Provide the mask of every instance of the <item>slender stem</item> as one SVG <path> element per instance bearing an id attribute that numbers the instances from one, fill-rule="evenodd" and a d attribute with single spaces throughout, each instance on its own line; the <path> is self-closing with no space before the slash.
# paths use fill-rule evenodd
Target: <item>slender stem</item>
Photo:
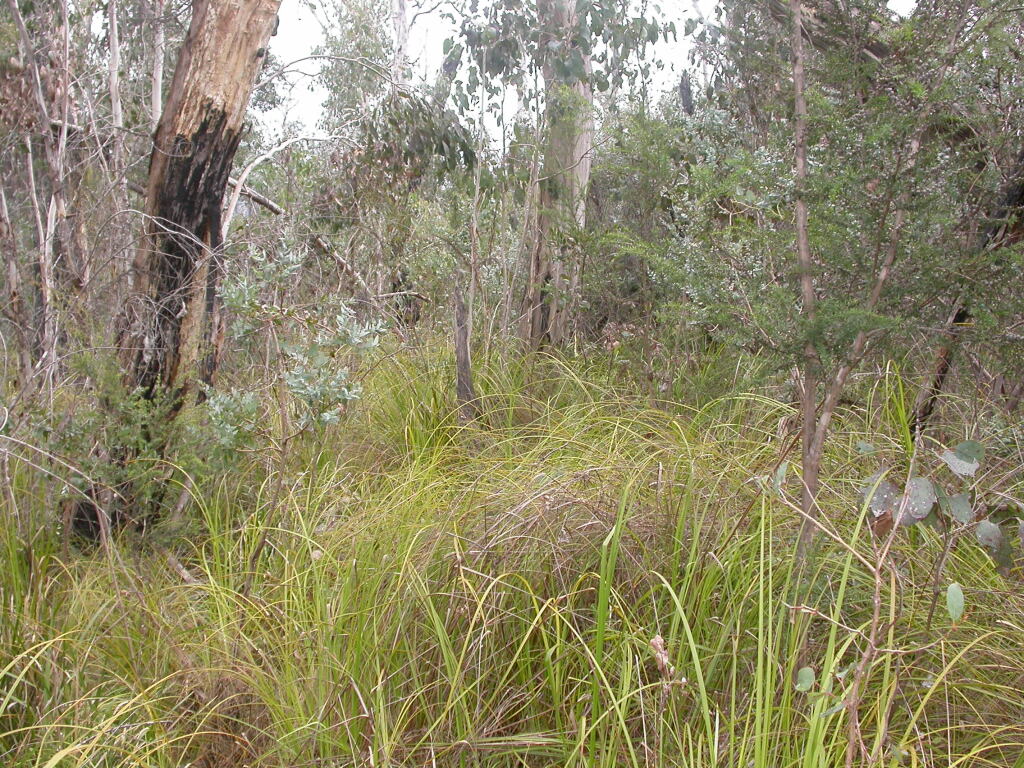
<path id="1" fill-rule="evenodd" d="M 795 198 L 795 219 L 797 258 L 800 272 L 801 311 L 809 334 L 814 325 L 816 302 L 813 275 L 814 266 L 809 237 L 809 219 L 806 191 L 808 175 L 807 160 L 807 106 L 805 94 L 804 45 L 802 25 L 802 0 L 791 0 L 790 7 L 792 18 L 792 70 L 795 108 L 794 169 L 796 193 Z M 818 357 L 812 338 L 808 335 L 803 352 L 801 405 L 802 415 L 802 508 L 804 519 L 801 529 L 798 552 L 801 559 L 807 556 L 816 528 L 809 523 L 816 517 L 816 500 L 819 484 L 820 452 L 815 451 Z"/>

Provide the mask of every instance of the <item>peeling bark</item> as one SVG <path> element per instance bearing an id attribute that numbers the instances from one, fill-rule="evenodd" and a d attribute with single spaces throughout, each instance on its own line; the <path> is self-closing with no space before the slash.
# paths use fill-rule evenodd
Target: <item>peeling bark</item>
<path id="1" fill-rule="evenodd" d="M 150 96 L 151 129 L 154 133 L 159 125 L 163 110 L 163 76 L 165 52 L 165 33 L 163 16 L 164 12 L 164 0 L 154 0 L 151 8 L 153 27 L 153 70 L 151 74 Z"/>
<path id="2" fill-rule="evenodd" d="M 392 85 L 397 86 L 405 85 L 408 63 L 409 29 L 406 0 L 391 0 L 391 13 L 394 35 L 394 48 L 391 69 Z"/>
<path id="3" fill-rule="evenodd" d="M 172 397 L 172 418 L 202 382 L 211 383 L 217 366 L 224 329 L 216 292 L 223 268 L 221 257 L 221 208 L 234 156 L 240 140 L 246 106 L 265 57 L 267 42 L 273 29 L 280 0 L 196 0 L 188 33 L 180 52 L 169 96 L 155 135 L 145 204 L 146 226 L 143 245 L 136 253 L 133 268 L 133 293 L 122 338 L 127 382 L 151 399 L 161 394 Z"/>
<path id="4" fill-rule="evenodd" d="M 266 54 L 266 46 L 273 29 L 280 0 L 195 0 L 190 26 L 178 58 L 168 98 L 155 135 L 146 192 L 144 233 L 131 269 L 131 293 L 118 334 L 126 384 L 155 405 L 149 421 L 137 426 L 158 455 L 166 454 L 167 426 L 198 392 L 200 383 L 212 383 L 225 332 L 217 288 L 221 273 L 222 206 L 250 95 Z M 85 501 L 72 502 L 65 510 L 65 520 L 87 535 L 109 538 L 109 526 L 123 523 L 124 505 L 111 509 L 114 499 L 110 489 L 98 485 L 89 490 Z M 99 456 L 124 467 L 137 449 L 120 445 L 99 448 Z M 132 488 L 117 488 L 117 496 L 132 503 Z M 141 523 L 156 507 L 142 511 Z"/>
<path id="5" fill-rule="evenodd" d="M 30 318 L 27 310 L 22 292 L 21 277 L 17 261 L 17 246 L 9 215 L 4 189 L 0 186 L 0 247 L 5 253 L 6 265 L 6 302 L 4 308 L 4 314 L 15 330 L 18 364 L 18 381 L 19 389 L 23 390 L 27 387 L 32 375 L 32 368 Z"/>

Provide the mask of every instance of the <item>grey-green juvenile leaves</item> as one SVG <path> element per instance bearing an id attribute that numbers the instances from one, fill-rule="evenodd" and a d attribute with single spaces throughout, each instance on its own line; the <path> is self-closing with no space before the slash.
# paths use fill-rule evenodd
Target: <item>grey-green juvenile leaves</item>
<path id="1" fill-rule="evenodd" d="M 939 500 L 943 510 L 950 516 L 958 522 L 962 524 L 968 524 L 973 518 L 973 509 L 968 493 L 961 493 L 953 496 L 944 496 Z"/>
<path id="2" fill-rule="evenodd" d="M 798 671 L 795 686 L 796 691 L 805 692 L 810 690 L 814 683 L 815 679 L 815 672 L 811 667 L 805 666 Z"/>
<path id="3" fill-rule="evenodd" d="M 940 457 L 955 475 L 961 477 L 973 477 L 980 467 L 984 454 L 984 447 L 976 441 L 966 441 L 957 445 L 954 449 L 944 451 Z"/>
<path id="4" fill-rule="evenodd" d="M 961 587 L 957 582 L 953 582 L 947 588 L 946 596 L 947 610 L 952 621 L 956 623 L 960 620 L 964 612 L 965 601 L 963 591 Z"/>
<path id="5" fill-rule="evenodd" d="M 975 533 L 978 542 L 984 547 L 993 552 L 998 551 L 1003 544 L 1004 538 L 1001 528 L 996 524 L 988 520 L 983 520 L 978 523 Z"/>
<path id="6" fill-rule="evenodd" d="M 905 495 L 906 499 L 905 504 L 906 513 L 912 520 L 907 522 L 919 521 L 927 517 L 937 500 L 935 489 L 928 478 L 920 477 L 912 477 L 908 483 Z"/>
<path id="7" fill-rule="evenodd" d="M 868 507 L 875 518 L 895 509 L 899 495 L 899 491 L 893 483 L 885 479 L 879 480 L 879 473 L 868 480 L 866 486 L 862 488 L 861 495 L 863 501 L 867 501 Z"/>

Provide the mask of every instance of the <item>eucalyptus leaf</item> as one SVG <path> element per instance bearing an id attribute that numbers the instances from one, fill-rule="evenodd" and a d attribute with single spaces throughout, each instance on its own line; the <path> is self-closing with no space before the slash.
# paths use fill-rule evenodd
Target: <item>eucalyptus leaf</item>
<path id="1" fill-rule="evenodd" d="M 976 441 L 964 441 L 951 450 L 944 451 L 940 457 L 954 473 L 960 477 L 973 477 L 981 466 L 981 462 L 984 455 L 984 447 Z"/>
<path id="2" fill-rule="evenodd" d="M 815 679 L 815 672 L 811 667 L 805 666 L 798 671 L 795 686 L 796 691 L 805 692 L 810 690 L 814 683 Z"/>
<path id="3" fill-rule="evenodd" d="M 926 518 L 938 499 L 930 479 L 922 477 L 912 477 L 908 483 L 905 494 L 905 511 L 914 521 Z"/>
<path id="4" fill-rule="evenodd" d="M 960 620 L 964 612 L 965 601 L 963 591 L 961 587 L 957 582 L 953 582 L 947 587 L 946 598 L 947 609 L 951 619 L 955 624 Z"/>
<path id="5" fill-rule="evenodd" d="M 838 713 L 847 707 L 845 699 L 839 699 L 836 703 L 821 713 L 820 717 L 826 718 Z"/>
<path id="6" fill-rule="evenodd" d="M 884 479 L 879 480 L 880 473 L 873 476 L 861 490 L 861 497 L 862 503 L 866 501 L 869 508 L 874 517 L 880 517 L 886 513 L 894 511 L 899 497 L 899 492 L 895 485 Z"/>
<path id="7" fill-rule="evenodd" d="M 783 461 L 775 471 L 773 479 L 773 487 L 776 493 L 781 494 L 788 470 L 789 465 L 789 461 Z"/>
<path id="8" fill-rule="evenodd" d="M 954 448 L 954 452 L 957 456 L 966 461 L 975 461 L 980 464 L 984 456 L 985 448 L 979 441 L 968 440 L 959 444 Z"/>
<path id="9" fill-rule="evenodd" d="M 994 523 L 988 520 L 983 520 L 978 523 L 975 533 L 978 542 L 983 546 L 993 552 L 998 551 L 1001 547 L 1004 541 L 1004 536 L 1000 527 Z"/>
<path id="10" fill-rule="evenodd" d="M 970 523 L 973 518 L 973 507 L 968 493 L 960 493 L 953 496 L 944 496 L 940 498 L 940 504 L 943 511 L 958 522 L 964 524 Z"/>

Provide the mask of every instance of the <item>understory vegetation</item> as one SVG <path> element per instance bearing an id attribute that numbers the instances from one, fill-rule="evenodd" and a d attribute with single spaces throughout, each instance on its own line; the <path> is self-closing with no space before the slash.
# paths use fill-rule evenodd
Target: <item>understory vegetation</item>
<path id="1" fill-rule="evenodd" d="M 798 480 L 786 463 L 794 444 L 794 407 L 783 393 L 691 392 L 692 405 L 660 400 L 603 354 L 581 361 L 493 356 L 477 363 L 482 425 L 457 425 L 449 359 L 432 346 L 385 355 L 366 378 L 367 401 L 329 434 L 301 440 L 286 466 L 268 464 L 259 452 L 235 456 L 233 472 L 197 478 L 187 539 L 167 532 L 164 547 L 126 532 L 109 550 L 67 560 L 55 529 L 34 523 L 49 516 L 38 476 L 17 465 L 18 524 L 4 527 L 1 742 L 5 766 L 426 765 L 809 766 L 842 764 L 852 737 L 887 765 L 1024 765 L 1023 606 L 1020 592 L 968 538 L 949 548 L 940 529 L 895 529 L 887 555 L 871 533 L 860 489 L 881 462 L 896 480 L 914 465 L 940 471 L 936 451 L 906 451 L 907 384 L 893 365 L 858 382 L 858 404 L 842 411 L 824 463 L 822 499 L 829 528 L 813 568 L 799 574 L 792 551 L 799 526 Z M 1021 435 L 993 421 L 973 435 L 991 448 L 975 483 L 979 506 L 1020 494 Z M 963 589 L 963 613 L 952 620 L 946 591 L 954 581 Z"/>
<path id="2" fill-rule="evenodd" d="M 312 0 L 4 0 L 0 23 L 0 768 L 1024 768 L 1024 10 L 1016 0 Z"/>

